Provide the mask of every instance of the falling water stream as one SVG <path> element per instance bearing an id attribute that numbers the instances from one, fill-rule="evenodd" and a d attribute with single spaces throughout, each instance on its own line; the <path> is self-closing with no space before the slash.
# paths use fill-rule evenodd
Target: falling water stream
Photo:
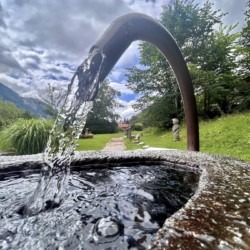
<path id="1" fill-rule="evenodd" d="M 73 156 L 77 141 L 85 125 L 88 112 L 91 110 L 93 103 L 92 101 L 98 91 L 100 70 L 105 57 L 98 49 L 94 49 L 78 68 L 69 85 L 66 97 L 52 129 L 50 135 L 44 154 L 43 153 L 44 163 L 42 169 L 42 175 L 35 191 L 26 204 L 20 208 L 19 213 L 29 215 L 38 213 L 43 210 L 59 206 L 62 201 L 61 197 L 64 190 L 64 182 L 69 176 L 69 167 Z"/>

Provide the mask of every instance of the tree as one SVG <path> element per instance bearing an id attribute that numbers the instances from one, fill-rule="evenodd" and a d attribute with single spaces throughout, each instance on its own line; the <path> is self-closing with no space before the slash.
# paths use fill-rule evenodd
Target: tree
<path id="1" fill-rule="evenodd" d="M 239 107 L 244 110 L 245 109 L 250 109 L 250 0 L 248 0 L 247 4 L 246 5 L 245 19 L 246 23 L 241 32 L 241 36 L 239 42 L 240 47 L 239 52 L 240 54 L 238 62 L 238 66 L 237 70 L 242 79 L 241 87 L 238 92 L 242 94 L 241 95 L 239 102 L 240 103 Z"/>
<path id="2" fill-rule="evenodd" d="M 142 131 L 143 129 L 143 124 L 139 122 L 138 122 L 133 125 L 133 129 L 136 131 Z"/>
<path id="3" fill-rule="evenodd" d="M 100 87 L 96 98 L 93 103 L 93 108 L 89 113 L 87 117 L 87 119 L 85 127 L 89 128 L 93 133 L 113 133 L 117 131 L 117 125 L 116 121 L 119 117 L 119 115 L 115 113 L 115 109 L 122 106 L 116 101 L 118 100 L 114 99 L 118 96 L 120 96 L 120 92 L 115 90 L 109 85 L 109 81 L 105 80 Z"/>
<path id="4" fill-rule="evenodd" d="M 24 110 L 18 109 L 14 103 L 7 102 L 0 100 L 0 130 L 19 119 L 19 118 L 30 119 L 33 117 L 31 114 Z"/>
<path id="5" fill-rule="evenodd" d="M 141 110 L 152 105 L 147 112 L 151 115 L 152 121 L 160 126 L 168 126 L 171 122 L 171 118 L 175 117 L 182 118 L 183 112 L 181 97 L 174 74 L 168 63 L 161 53 L 149 43 L 143 42 L 140 46 L 140 63 L 142 67 L 135 67 L 128 69 L 128 87 L 132 89 L 136 93 L 140 93 L 141 97 L 135 107 Z M 224 14 L 219 11 L 213 11 L 211 3 L 207 2 L 202 6 L 195 4 L 193 0 L 175 0 L 170 4 L 163 6 L 163 10 L 160 21 L 168 29 L 175 39 L 182 51 L 185 58 L 188 63 L 197 64 L 206 60 L 206 54 L 199 51 L 204 51 L 207 42 L 213 35 L 214 25 L 221 23 L 221 19 Z"/>
<path id="6" fill-rule="evenodd" d="M 243 27 L 240 36 L 241 34 L 239 41 L 239 50 L 240 56 L 238 62 L 238 68 L 237 70 L 239 74 L 244 79 L 249 81 L 250 77 L 250 0 L 247 3 L 246 7 L 247 9 L 245 13 L 245 26 Z"/>
<path id="7" fill-rule="evenodd" d="M 198 62 L 199 64 L 189 66 L 196 92 L 197 101 L 199 112 L 199 114 L 205 117 L 212 118 L 217 115 L 227 114 L 235 111 L 239 102 L 239 96 L 242 92 L 238 90 L 241 88 L 241 80 L 236 73 L 237 64 L 235 59 L 238 55 L 236 44 L 239 34 L 232 32 L 237 25 L 228 27 L 220 25 L 219 30 L 214 30 L 211 36 L 205 43 L 205 48 L 199 53 L 206 55 L 206 60 Z"/>

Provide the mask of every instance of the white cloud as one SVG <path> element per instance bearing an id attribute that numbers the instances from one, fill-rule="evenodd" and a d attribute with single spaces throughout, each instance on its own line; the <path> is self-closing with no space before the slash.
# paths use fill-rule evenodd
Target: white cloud
<path id="1" fill-rule="evenodd" d="M 228 13 L 226 16 L 222 17 L 222 20 L 225 25 L 233 25 L 239 22 L 239 26 L 237 28 L 238 31 L 240 31 L 240 29 L 243 25 L 245 21 L 244 20 L 244 13 L 246 9 L 246 6 L 247 0 L 210 0 L 210 2 L 214 4 L 214 9 L 217 10 L 221 10 L 222 13 Z M 198 4 L 204 3 L 208 0 L 196 0 L 194 1 Z"/>
<path id="2" fill-rule="evenodd" d="M 162 5 L 170 1 L 163 0 L 147 1 L 129 0 L 125 2 L 131 3 L 131 8 L 133 8 L 137 12 L 142 13 L 155 17 L 159 17 L 162 10 Z"/>
<path id="3" fill-rule="evenodd" d="M 3 83 L 13 88 L 20 93 L 29 92 L 31 88 L 36 89 L 45 88 L 49 79 L 46 77 L 50 74 L 56 77 L 60 77 L 71 79 L 73 71 L 61 66 L 55 66 L 66 63 L 74 69 L 84 60 L 92 44 L 96 41 L 115 18 L 130 12 L 142 12 L 156 17 L 156 13 L 160 13 L 159 4 L 161 0 L 155 1 L 135 0 L 137 1 L 125 0 L 109 0 L 105 1 L 99 0 L 75 0 L 71 1 L 65 0 L 59 1 L 37 0 L 18 1 L 10 0 L 2 0 L 0 7 L 1 16 L 0 19 L 0 35 L 2 38 L 0 42 L 0 71 L 9 74 L 15 74 L 19 79 L 20 83 L 14 80 L 1 78 Z M 134 42 L 116 65 L 117 72 L 122 71 L 127 65 L 132 63 L 138 56 L 137 46 Z M 57 75 L 54 69 L 58 69 Z M 61 84 L 60 80 L 57 84 Z"/>
<path id="4" fill-rule="evenodd" d="M 21 79 L 16 79 L 4 73 L 0 73 L 0 82 L 5 84 L 7 86 L 13 89 L 18 92 L 18 93 L 23 92 L 29 88 L 29 87 L 26 81 L 27 79 L 25 77 Z"/>
<path id="5" fill-rule="evenodd" d="M 120 70 L 116 68 L 113 70 L 112 70 L 109 76 L 110 79 L 114 81 L 118 81 L 123 76 L 123 72 Z"/>
<path id="6" fill-rule="evenodd" d="M 131 89 L 127 88 L 126 83 L 127 82 L 123 81 L 120 83 L 115 82 L 111 81 L 110 84 L 111 87 L 116 90 L 121 92 L 121 94 L 132 94 L 134 93 Z"/>
<path id="7" fill-rule="evenodd" d="M 83 61 L 92 45 L 99 38 L 114 19 L 122 15 L 132 12 L 140 12 L 159 19 L 163 3 L 169 3 L 165 0 L 83 0 L 63 0 L 59 1 L 39 0 L 28 0 L 24 1 L 8 0 L 2 0 L 0 4 L 0 81 L 20 93 L 27 95 L 33 91 L 43 93 L 48 83 L 53 82 L 59 86 L 68 84 L 77 66 Z M 138 62 L 138 43 L 134 42 L 127 50 L 120 59 L 110 75 L 111 82 L 111 86 L 125 94 L 132 94 L 132 91 L 127 88 L 122 80 L 124 77 L 125 68 Z M 239 21 L 243 24 L 244 18 L 243 14 L 247 0 L 212 0 L 215 4 L 215 8 L 221 8 L 223 12 L 230 12 L 224 19 L 228 25 Z M 130 102 L 126 104 L 127 109 L 123 111 L 124 115 L 129 116 L 133 112 Z M 196 0 L 197 3 L 205 2 L 205 0 Z"/>
<path id="8" fill-rule="evenodd" d="M 44 100 L 41 95 L 42 94 L 37 93 L 39 92 L 35 90 L 31 90 L 31 91 L 26 92 L 20 95 L 23 97 L 30 98 L 35 98 L 40 100 L 44 102 Z"/>
<path id="9" fill-rule="evenodd" d="M 215 5 L 215 9 L 221 9 L 223 13 L 229 13 L 224 17 L 223 18 L 223 22 L 224 22 L 228 25 L 233 25 L 239 22 L 242 24 L 243 22 L 244 24 L 244 13 L 246 9 L 246 6 L 247 0 L 213 0 L 213 1 Z M 238 31 L 239 29 L 241 27 L 238 27 Z"/>
<path id="10" fill-rule="evenodd" d="M 137 114 L 139 112 L 136 112 L 132 106 L 133 105 L 136 103 L 136 100 L 128 101 L 130 102 L 120 100 L 116 100 L 125 107 L 121 108 L 119 108 L 116 110 L 116 114 L 117 113 L 124 119 L 129 119 L 133 116 Z"/>
<path id="11" fill-rule="evenodd" d="M 117 68 L 122 68 L 130 66 L 133 66 L 134 63 L 138 61 L 139 56 L 139 52 L 138 48 L 139 42 L 133 42 L 124 53 L 118 61 L 116 65 Z"/>

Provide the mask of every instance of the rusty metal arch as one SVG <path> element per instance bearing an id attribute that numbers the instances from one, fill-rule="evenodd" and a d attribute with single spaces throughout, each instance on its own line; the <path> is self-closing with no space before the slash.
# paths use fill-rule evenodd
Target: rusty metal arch
<path id="1" fill-rule="evenodd" d="M 131 13 L 118 18 L 111 24 L 98 41 L 94 44 L 90 50 L 90 53 L 95 50 L 99 50 L 106 56 L 100 74 L 100 81 L 103 81 L 124 52 L 132 42 L 138 40 L 146 41 L 157 47 L 166 58 L 170 64 L 176 76 L 181 94 L 183 102 L 187 128 L 187 146 L 188 150 L 199 151 L 199 129 L 196 102 L 192 83 L 188 69 L 181 52 L 174 39 L 170 33 L 159 23 L 152 18 L 146 15 L 138 13 Z"/>

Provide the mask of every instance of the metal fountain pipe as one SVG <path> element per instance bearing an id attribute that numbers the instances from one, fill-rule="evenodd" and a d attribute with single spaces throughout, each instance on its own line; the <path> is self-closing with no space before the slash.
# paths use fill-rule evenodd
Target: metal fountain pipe
<path id="1" fill-rule="evenodd" d="M 98 48 L 105 56 L 104 62 L 100 74 L 100 81 L 103 81 L 121 56 L 133 41 L 140 40 L 146 41 L 157 47 L 169 62 L 176 76 L 183 101 L 187 127 L 187 149 L 193 151 L 199 151 L 199 128 L 195 97 L 192 83 L 187 66 L 180 50 L 171 34 L 159 23 L 152 18 L 146 15 L 138 13 L 130 13 L 132 14 L 127 14 L 116 19 L 109 27 L 97 42 L 91 47 L 90 52 Z"/>

